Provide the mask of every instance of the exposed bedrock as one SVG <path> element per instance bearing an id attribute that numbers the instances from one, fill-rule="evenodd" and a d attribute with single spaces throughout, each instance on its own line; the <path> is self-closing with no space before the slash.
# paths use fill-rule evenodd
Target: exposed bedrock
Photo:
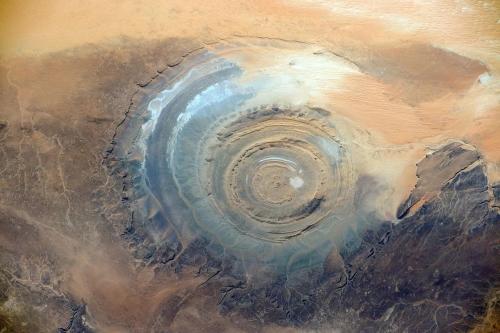
<path id="1" fill-rule="evenodd" d="M 368 331 L 398 331 L 407 330 L 411 332 L 433 331 L 438 332 L 467 331 L 486 313 L 485 298 L 493 296 L 498 288 L 498 277 L 500 272 L 498 240 L 500 233 L 498 209 L 492 207 L 493 199 L 490 193 L 483 163 L 476 151 L 468 145 L 456 142 L 447 145 L 424 158 L 418 165 L 419 181 L 409 198 L 427 198 L 414 208 L 414 212 L 394 225 L 384 225 L 377 233 L 385 236 L 381 240 L 371 232 L 366 234 L 363 249 L 346 257 L 346 262 L 352 270 L 358 273 L 351 283 L 347 283 L 341 293 L 331 294 L 326 308 L 330 311 L 320 311 L 325 315 L 342 321 L 345 315 L 360 324 L 358 328 Z M 441 165 L 438 173 L 431 165 Z"/>
<path id="2" fill-rule="evenodd" d="M 431 197 L 410 215 L 395 224 L 389 222 L 381 223 L 378 228 L 363 233 L 361 245 L 353 250 L 345 246 L 333 250 L 321 267 L 306 267 L 299 273 L 288 275 L 283 272 L 271 272 L 267 279 L 255 281 L 234 274 L 234 264 L 213 259 L 203 244 L 198 241 L 189 246 L 176 261 L 177 267 L 188 264 L 183 258 L 196 258 L 205 264 L 200 267 L 217 275 L 207 283 L 216 286 L 219 310 L 223 313 L 237 313 L 264 323 L 292 324 L 303 327 L 322 328 L 326 325 L 347 332 L 420 332 L 424 331 L 437 332 L 465 331 L 477 324 L 486 313 L 485 299 L 497 290 L 500 271 L 497 242 L 500 232 L 498 211 L 491 207 L 492 200 L 481 159 L 473 159 L 459 171 L 451 171 L 451 177 L 437 179 L 434 171 L 422 167 L 451 155 L 453 166 L 475 150 L 459 142 L 447 145 L 424 158 L 419 164 L 419 176 L 422 182 L 442 182 L 439 189 L 434 189 Z M 411 195 L 422 192 L 418 185 Z"/>
<path id="3" fill-rule="evenodd" d="M 159 75 L 134 102 L 134 107 L 107 158 L 111 170 L 124 176 L 123 201 L 134 213 L 122 237 L 131 243 L 135 257 L 158 273 L 180 275 L 193 271 L 205 281 L 195 291 L 215 300 L 217 311 L 228 318 L 242 317 L 255 324 L 254 331 L 267 324 L 316 329 L 340 329 L 344 332 L 437 332 L 464 331 L 478 324 L 488 313 L 487 300 L 498 288 L 500 270 L 498 240 L 500 232 L 497 200 L 498 188 L 489 184 L 483 159 L 474 146 L 458 141 L 447 141 L 424 157 L 417 165 L 415 187 L 400 205 L 394 218 L 383 219 L 369 202 L 388 187 L 383 178 L 371 175 L 359 167 L 359 157 L 375 149 L 383 159 L 387 151 L 364 139 L 366 134 L 328 108 L 313 104 L 304 105 L 278 94 L 279 103 L 270 102 L 274 96 L 260 86 L 267 77 L 266 68 L 256 71 L 264 77 L 245 76 L 243 68 L 205 53 L 194 56 L 194 67 L 181 68 L 174 85 L 168 75 Z M 150 325 L 153 330 L 172 325 L 178 313 L 183 313 L 183 302 L 166 300 L 158 306 Z M 351 64 L 342 63 L 346 71 L 354 70 Z M 324 61 L 341 61 L 334 57 Z"/>
<path id="4" fill-rule="evenodd" d="M 452 156 L 450 165 L 461 162 L 465 156 L 475 151 L 468 145 L 453 142 L 426 157 L 420 162 L 418 171 L 421 182 L 441 182 L 440 189 L 434 188 L 430 197 L 410 214 L 397 223 L 381 222 L 378 228 L 363 232 L 361 242 L 354 250 L 345 245 L 333 249 L 321 266 L 306 266 L 292 274 L 268 268 L 266 277 L 255 281 L 244 274 L 237 258 L 215 259 L 208 248 L 208 241 L 198 240 L 188 245 L 170 265 L 178 269 L 192 264 L 209 277 L 207 284 L 217 298 L 219 311 L 224 314 L 235 313 L 264 324 L 293 325 L 310 328 L 338 328 L 345 332 L 420 332 L 424 331 L 437 332 L 464 331 L 476 325 L 487 312 L 485 299 L 497 290 L 500 270 L 497 241 L 500 235 L 498 210 L 491 207 L 492 199 L 481 159 L 473 158 L 458 171 L 450 171 L 451 176 L 438 179 L 432 169 L 421 167 L 436 162 L 444 156 Z M 421 193 L 422 189 L 417 185 L 411 196 Z M 152 258 L 160 254 L 153 250 Z"/>
<path id="5" fill-rule="evenodd" d="M 267 38 L 236 38 L 204 46 L 189 40 L 164 40 L 153 43 L 125 40 L 124 49 L 87 47 L 34 59 L 28 57 L 0 70 L 0 96 L 5 107 L 0 112 L 0 249 L 0 326 L 32 332 L 84 332 L 272 332 L 279 331 L 360 332 L 445 332 L 498 326 L 499 230 L 500 184 L 488 184 L 486 169 L 493 166 L 482 139 L 496 149 L 494 131 L 465 135 L 464 128 L 480 128 L 477 120 L 469 122 L 466 107 L 455 99 L 439 104 L 454 91 L 461 96 L 492 89 L 497 75 L 477 77 L 486 70 L 483 65 L 430 47 L 407 48 L 417 60 L 389 66 L 401 53 L 382 52 L 374 66 L 333 53 L 322 47 Z M 416 75 L 429 60 L 428 73 L 422 77 Z M 405 91 L 402 98 L 389 87 Z M 493 123 L 491 114 L 480 123 Z M 415 87 L 425 87 L 409 98 Z M 409 72 L 412 83 L 404 83 Z M 427 109 L 429 100 L 438 103 Z M 444 138 L 462 138 L 465 142 Z"/>

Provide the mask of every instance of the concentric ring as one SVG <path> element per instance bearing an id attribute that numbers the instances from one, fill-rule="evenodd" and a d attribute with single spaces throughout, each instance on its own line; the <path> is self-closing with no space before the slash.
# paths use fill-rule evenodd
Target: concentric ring
<path id="1" fill-rule="evenodd" d="M 136 141 L 143 147 L 145 154 L 144 168 L 148 190 L 154 197 L 164 220 L 173 227 L 181 237 L 204 237 L 224 251 L 239 256 L 258 256 L 258 261 L 287 261 L 289 257 L 310 251 L 327 252 L 329 247 L 320 244 L 330 244 L 339 235 L 345 233 L 341 222 L 352 217 L 353 196 L 356 173 L 352 165 L 350 140 L 345 140 L 345 134 L 349 135 L 349 124 L 320 105 L 310 104 L 303 96 L 318 94 L 322 86 L 317 82 L 309 81 L 311 76 L 304 76 L 305 81 L 295 78 L 298 74 L 284 72 L 273 78 L 275 68 L 264 63 L 255 70 L 244 72 L 238 64 L 222 56 L 202 51 L 171 81 L 166 81 L 161 91 L 148 102 L 148 116 Z M 300 64 L 300 57 L 305 57 L 305 64 L 320 65 L 337 75 L 340 67 L 347 73 L 353 72 L 352 66 L 333 56 L 324 57 L 321 53 L 302 50 L 303 45 L 285 45 L 299 56 L 292 62 L 284 58 L 285 63 Z M 240 48 L 222 50 L 220 54 L 238 57 Z M 311 86 L 311 91 L 296 90 L 305 82 Z M 272 90 L 268 85 L 273 82 L 277 83 Z M 298 94 L 283 93 L 287 89 Z"/>
<path id="2" fill-rule="evenodd" d="M 344 203 L 342 195 L 349 191 L 346 187 L 345 181 L 350 179 L 350 167 L 345 149 L 335 138 L 332 129 L 321 128 L 317 112 L 311 109 L 291 110 L 274 107 L 270 108 L 262 107 L 256 115 L 249 117 L 250 111 L 245 112 L 236 120 L 227 125 L 219 124 L 217 144 L 211 142 L 208 137 L 200 143 L 200 154 L 206 154 L 205 163 L 199 167 L 200 182 L 210 195 L 212 207 L 228 218 L 228 222 L 243 233 L 259 239 L 278 242 L 284 241 L 310 229 L 335 211 L 340 212 Z"/>

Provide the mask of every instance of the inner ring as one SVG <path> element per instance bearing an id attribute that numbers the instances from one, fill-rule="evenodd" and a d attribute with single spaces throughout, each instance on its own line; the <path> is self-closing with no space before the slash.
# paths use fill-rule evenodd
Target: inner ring
<path id="1" fill-rule="evenodd" d="M 295 197 L 300 189 L 304 184 L 304 180 L 301 176 L 302 170 L 298 169 L 294 162 L 276 157 L 270 157 L 259 161 L 259 165 L 249 182 L 247 176 L 247 184 L 253 191 L 256 197 L 265 202 L 276 205 L 280 205 L 287 201 L 292 201 Z"/>
<path id="2" fill-rule="evenodd" d="M 229 169 L 231 182 L 226 190 L 228 199 L 244 214 L 253 221 L 271 224 L 280 224 L 295 223 L 304 218 L 313 216 L 321 201 L 328 196 L 327 184 L 332 184 L 332 171 L 329 165 L 325 164 L 325 158 L 311 144 L 295 139 L 292 144 L 286 137 L 280 140 L 259 143 L 244 151 Z"/>

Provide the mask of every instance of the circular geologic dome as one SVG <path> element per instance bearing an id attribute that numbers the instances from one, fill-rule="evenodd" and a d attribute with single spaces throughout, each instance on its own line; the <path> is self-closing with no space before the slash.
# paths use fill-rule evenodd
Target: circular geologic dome
<path id="1" fill-rule="evenodd" d="M 149 90 L 146 105 L 148 117 L 142 125 L 137 141 L 144 155 L 143 171 L 147 180 L 148 192 L 153 195 L 161 207 L 162 218 L 175 227 L 176 232 L 184 235 L 203 235 L 225 251 L 237 256 L 251 257 L 255 260 L 273 262 L 312 251 L 327 252 L 331 247 L 325 246 L 346 232 L 346 221 L 351 219 L 356 172 L 351 161 L 352 151 L 352 127 L 320 102 L 324 86 L 334 85 L 340 75 L 356 72 L 354 65 L 311 46 L 282 43 L 279 47 L 267 44 L 252 46 L 252 52 L 246 52 L 243 44 L 224 44 L 188 57 L 175 76 L 162 79 Z M 275 56 L 267 62 L 254 62 L 251 56 L 257 49 Z"/>
<path id="2" fill-rule="evenodd" d="M 193 115 L 173 140 L 175 144 L 168 148 L 170 158 L 168 162 L 176 188 L 175 193 L 168 192 L 167 197 L 179 194 L 192 210 L 197 224 L 208 231 L 217 230 L 221 224 L 233 227 L 241 234 L 265 241 L 282 242 L 294 237 L 339 214 L 345 205 L 351 174 L 348 153 L 336 139 L 332 130 L 320 122 L 317 112 L 306 108 L 295 111 L 281 109 L 277 107 L 264 107 L 237 113 L 233 119 L 215 121 L 213 125 L 203 128 L 207 114 L 202 111 Z M 189 149 L 196 147 L 194 154 Z"/>

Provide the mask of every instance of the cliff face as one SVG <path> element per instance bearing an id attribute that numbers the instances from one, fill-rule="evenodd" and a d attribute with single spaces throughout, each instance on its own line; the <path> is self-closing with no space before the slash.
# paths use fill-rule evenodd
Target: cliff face
<path id="1" fill-rule="evenodd" d="M 496 3 L 405 3 L 386 1 L 371 7 L 363 2 L 280 1 L 211 1 L 172 2 L 139 6 L 130 2 L 76 5 L 53 1 L 44 6 L 28 2 L 21 8 L 7 1 L 1 9 L 0 112 L 0 331 L 27 332 L 357 332 L 481 332 L 498 331 L 500 201 L 499 168 L 498 40 Z"/>

